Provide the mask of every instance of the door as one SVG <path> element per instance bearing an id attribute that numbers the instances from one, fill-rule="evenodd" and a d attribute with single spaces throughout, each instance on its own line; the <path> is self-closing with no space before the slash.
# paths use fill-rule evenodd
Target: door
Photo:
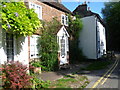
<path id="1" fill-rule="evenodd" d="M 66 42 L 67 38 L 64 36 L 60 38 L 60 48 L 61 46 L 60 51 L 60 65 L 68 63 L 67 58 L 67 50 L 66 46 L 67 48 L 67 43 Z"/>

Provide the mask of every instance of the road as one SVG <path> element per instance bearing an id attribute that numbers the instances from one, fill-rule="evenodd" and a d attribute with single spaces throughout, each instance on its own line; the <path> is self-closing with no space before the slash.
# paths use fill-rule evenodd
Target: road
<path id="1" fill-rule="evenodd" d="M 110 89 L 108 88 L 113 89 L 114 88 L 116 90 L 120 90 L 120 54 L 116 54 L 116 60 L 112 63 L 114 64 L 110 65 L 109 69 L 99 70 L 91 72 L 87 74 L 85 74 L 88 78 L 90 80 L 90 84 L 85 88 L 91 88 L 93 90 L 95 88 L 106 88 Z"/>
<path id="2" fill-rule="evenodd" d="M 105 74 L 100 78 L 96 81 L 92 87 L 93 88 L 115 88 L 119 90 L 120 90 L 120 54 L 116 54 L 116 58 L 117 57 L 115 62 Z"/>

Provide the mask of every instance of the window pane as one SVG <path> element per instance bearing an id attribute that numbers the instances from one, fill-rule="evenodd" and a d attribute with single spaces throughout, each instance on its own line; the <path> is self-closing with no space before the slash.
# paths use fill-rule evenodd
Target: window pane
<path id="1" fill-rule="evenodd" d="M 62 16 L 62 23 L 64 26 L 64 16 Z"/>
<path id="2" fill-rule="evenodd" d="M 7 60 L 14 60 L 14 41 L 13 43 L 14 38 L 13 40 L 13 35 L 6 33 L 6 43 L 7 55 Z"/>
<path id="3" fill-rule="evenodd" d="M 30 39 L 30 57 L 33 58 L 38 58 L 39 57 L 39 53 L 38 40 L 39 36 L 37 35 L 32 35 L 32 37 Z"/>
<path id="4" fill-rule="evenodd" d="M 66 25 L 68 25 L 68 16 L 66 16 Z"/>

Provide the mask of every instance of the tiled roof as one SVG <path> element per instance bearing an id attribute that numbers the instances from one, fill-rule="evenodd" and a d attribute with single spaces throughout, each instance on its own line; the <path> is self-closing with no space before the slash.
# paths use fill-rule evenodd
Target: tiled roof
<path id="1" fill-rule="evenodd" d="M 87 5 L 85 4 L 81 5 L 80 5 L 73 11 L 74 15 L 80 15 L 81 17 L 81 18 L 95 15 L 100 21 L 105 27 L 105 24 L 103 20 L 100 16 L 100 15 L 89 10 L 87 10 Z"/>
<path id="2" fill-rule="evenodd" d="M 73 13 L 62 4 L 57 2 L 42 2 L 50 6 L 62 11 L 67 13 L 71 14 Z M 42 0 L 38 0 L 40 1 Z"/>

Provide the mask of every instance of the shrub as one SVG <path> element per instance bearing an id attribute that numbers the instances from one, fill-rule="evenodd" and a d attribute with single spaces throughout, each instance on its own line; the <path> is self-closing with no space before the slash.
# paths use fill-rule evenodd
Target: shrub
<path id="1" fill-rule="evenodd" d="M 51 82 L 49 81 L 44 81 L 38 78 L 37 77 L 35 74 L 31 74 L 33 78 L 31 79 L 32 83 L 33 83 L 32 88 L 48 88 L 48 86 L 49 86 Z"/>
<path id="2" fill-rule="evenodd" d="M 43 28 L 41 37 L 38 42 L 39 42 L 39 45 L 37 46 L 41 46 L 40 55 L 41 53 L 41 60 L 42 64 L 40 65 L 44 65 L 43 66 L 47 68 L 45 69 L 44 67 L 44 70 L 48 71 L 52 71 L 58 68 L 55 68 L 58 66 L 58 62 L 57 57 L 58 59 L 58 48 L 57 37 L 56 33 L 59 27 L 60 27 L 60 23 L 55 19 L 51 20 L 53 21 L 47 22 L 43 22 Z"/>
<path id="3" fill-rule="evenodd" d="M 2 66 L 2 73 L 3 71 L 2 75 L 3 79 L 3 84 L 4 82 L 3 88 L 14 88 L 18 89 L 23 88 L 27 88 L 31 86 L 32 85 L 30 81 L 30 80 L 32 77 L 27 74 L 28 68 L 26 65 L 24 65 L 17 61 L 16 62 L 10 61 L 12 62 L 6 63 L 3 65 Z"/>

